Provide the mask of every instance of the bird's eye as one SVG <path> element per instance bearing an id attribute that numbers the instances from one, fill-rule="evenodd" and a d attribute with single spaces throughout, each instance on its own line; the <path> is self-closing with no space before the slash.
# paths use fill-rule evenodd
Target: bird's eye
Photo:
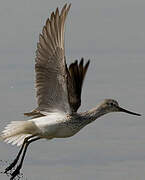
<path id="1" fill-rule="evenodd" d="M 114 103 L 110 103 L 111 106 L 114 106 Z"/>

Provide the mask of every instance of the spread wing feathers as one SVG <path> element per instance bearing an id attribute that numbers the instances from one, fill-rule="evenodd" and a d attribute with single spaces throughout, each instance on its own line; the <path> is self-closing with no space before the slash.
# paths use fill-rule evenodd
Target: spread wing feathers
<path id="1" fill-rule="evenodd" d="M 84 79 L 90 63 L 90 61 L 89 59 L 85 65 L 84 64 L 84 60 L 83 57 L 78 65 L 78 63 L 77 59 L 74 63 L 70 64 L 69 69 L 66 64 L 67 80 L 68 98 L 70 106 L 72 112 L 76 112 L 80 106 L 81 104 L 81 93 Z M 41 111 L 36 109 L 28 113 L 24 113 L 24 115 L 29 116 L 31 116 L 33 118 L 44 116 L 43 112 L 39 112 Z"/>
<path id="2" fill-rule="evenodd" d="M 45 26 L 43 28 L 42 33 L 39 37 L 39 41 L 37 45 L 36 58 L 35 70 L 36 74 L 36 94 L 38 105 L 37 111 L 49 111 L 60 110 L 66 112 L 70 112 L 70 109 L 68 99 L 67 85 L 66 70 L 65 65 L 66 67 L 64 48 L 64 26 L 66 18 L 67 15 L 71 5 L 67 6 L 67 3 L 62 9 L 59 15 L 59 12 L 58 7 L 55 12 L 52 13 L 50 19 L 47 19 Z"/>
<path id="3" fill-rule="evenodd" d="M 67 81 L 67 85 L 69 98 L 69 102 L 71 109 L 72 112 L 76 112 L 80 106 L 81 104 L 81 95 L 83 83 L 85 77 L 90 61 L 89 59 L 88 61 L 84 66 L 84 59 L 82 58 L 79 64 L 77 60 L 69 66 L 69 68 L 66 67 L 68 76 Z"/>

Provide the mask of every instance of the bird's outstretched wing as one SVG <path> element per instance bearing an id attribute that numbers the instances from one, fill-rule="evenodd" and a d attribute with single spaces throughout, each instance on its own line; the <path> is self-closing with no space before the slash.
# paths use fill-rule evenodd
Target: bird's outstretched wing
<path id="1" fill-rule="evenodd" d="M 69 68 L 66 67 L 67 71 L 67 82 L 68 92 L 68 96 L 70 107 L 72 112 L 76 112 L 80 106 L 81 104 L 81 95 L 83 83 L 85 76 L 90 62 L 88 59 L 88 61 L 84 66 L 84 60 L 83 57 L 78 65 L 78 60 L 77 60 L 69 66 Z"/>
<path id="2" fill-rule="evenodd" d="M 90 65 L 90 61 L 89 59 L 85 65 L 84 64 L 84 59 L 82 58 L 78 65 L 78 60 L 77 60 L 73 63 L 70 64 L 68 68 L 66 64 L 67 81 L 68 99 L 71 110 L 71 112 L 75 112 L 77 111 L 81 104 L 81 96 L 82 88 L 85 76 L 88 69 L 89 63 Z M 27 116 L 39 117 L 43 116 L 43 114 L 38 110 L 36 109 L 31 112 L 27 113 L 24 114 Z"/>
<path id="3" fill-rule="evenodd" d="M 36 109 L 28 113 L 24 113 L 24 115 L 29 116 L 38 117 L 43 115 L 43 111 L 49 112 L 52 111 L 59 110 L 70 113 L 71 112 L 76 112 L 79 107 L 81 103 L 81 94 L 83 82 L 85 75 L 89 65 L 89 60 L 84 66 L 83 61 L 83 57 L 78 65 L 77 60 L 68 67 L 67 67 L 65 59 L 64 44 L 64 26 L 66 17 L 70 8 L 70 6 L 65 5 L 62 9 L 60 14 L 58 8 L 51 15 L 50 19 L 47 20 L 45 25 L 43 28 L 42 34 L 40 34 L 39 41 L 37 45 L 36 58 L 35 70 L 36 74 L 36 94 L 38 105 Z"/>
<path id="4" fill-rule="evenodd" d="M 58 110 L 66 112 L 70 112 L 70 108 L 68 100 L 67 84 L 66 67 L 65 57 L 64 44 L 64 26 L 66 18 L 67 15 L 71 5 L 67 6 L 67 3 L 62 9 L 60 13 L 59 12 L 58 7 L 55 12 L 52 13 L 50 19 L 48 18 L 44 27 L 43 28 L 42 33 L 39 37 L 39 41 L 37 45 L 36 58 L 35 70 L 36 76 L 36 94 L 38 106 L 35 110 L 30 113 L 32 115 L 36 113 L 34 112 L 47 111 L 53 111 Z M 29 115 L 29 113 L 25 113 L 25 115 Z"/>

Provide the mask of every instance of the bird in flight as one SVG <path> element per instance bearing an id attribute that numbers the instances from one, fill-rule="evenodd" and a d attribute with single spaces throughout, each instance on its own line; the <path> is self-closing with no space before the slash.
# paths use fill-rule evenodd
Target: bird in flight
<path id="1" fill-rule="evenodd" d="M 84 127 L 98 118 L 103 115 L 110 112 L 123 112 L 128 113 L 134 115 L 140 116 L 140 114 L 129 111 L 120 107 L 117 101 L 112 99 L 105 99 L 101 104 L 90 110 L 85 112 L 79 113 L 77 111 L 81 104 L 81 94 L 83 82 L 90 62 L 88 60 L 85 65 L 83 57 L 78 64 L 78 60 L 77 60 L 69 66 L 67 66 L 66 62 L 64 42 L 64 33 L 65 21 L 69 10 L 71 5 L 65 4 L 61 11 L 57 8 L 55 12 L 52 12 L 51 17 L 47 19 L 46 23 L 39 37 L 39 41 L 37 45 L 35 64 L 36 82 L 35 80 L 36 91 L 36 95 L 38 107 L 29 113 L 25 113 L 25 115 L 31 117 L 31 119 L 26 121 L 13 121 L 5 127 L 0 136 L 0 139 L 6 141 L 4 142 L 15 144 L 21 147 L 16 157 L 12 163 L 5 169 L 4 173 L 8 173 L 12 170 L 11 176 L 10 180 L 13 180 L 20 173 L 26 152 L 29 144 L 35 141 L 43 138 L 49 140 L 55 138 L 63 138 L 70 137 L 74 135 L 78 132 Z M 13 170 L 13 169 L 17 164 L 17 167 Z"/>

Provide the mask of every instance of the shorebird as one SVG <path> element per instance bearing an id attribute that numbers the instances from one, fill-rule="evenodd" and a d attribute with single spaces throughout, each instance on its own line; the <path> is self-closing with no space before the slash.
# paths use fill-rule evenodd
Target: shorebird
<path id="1" fill-rule="evenodd" d="M 19 152 L 14 161 L 5 169 L 4 173 L 7 173 L 11 170 L 18 164 L 15 170 L 11 173 L 11 180 L 13 180 L 20 172 L 28 146 L 31 143 L 42 138 L 48 139 L 49 140 L 55 138 L 63 138 L 70 137 L 74 135 L 79 132 L 82 128 L 91 123 L 101 116 L 107 113 L 112 112 L 123 112 L 128 113 L 134 115 L 140 116 L 140 114 L 129 111 L 120 107 L 117 101 L 112 99 L 105 99 L 101 104 L 90 110 L 82 113 L 76 113 L 81 104 L 81 94 L 83 82 L 90 62 L 89 60 L 84 66 L 84 62 L 83 57 L 79 64 L 77 60 L 68 67 L 66 63 L 64 43 L 64 33 L 65 21 L 69 10 L 71 5 L 65 4 L 61 11 L 60 13 L 58 7 L 55 12 L 52 12 L 51 17 L 47 19 L 46 23 L 39 37 L 39 41 L 37 45 L 36 58 L 35 62 L 36 82 L 36 96 L 38 104 L 38 107 L 29 113 L 25 113 L 26 116 L 33 117 L 29 120 L 25 121 L 13 121 L 5 127 L 1 134 L 0 138 L 8 143 L 16 144 L 21 147 Z"/>

